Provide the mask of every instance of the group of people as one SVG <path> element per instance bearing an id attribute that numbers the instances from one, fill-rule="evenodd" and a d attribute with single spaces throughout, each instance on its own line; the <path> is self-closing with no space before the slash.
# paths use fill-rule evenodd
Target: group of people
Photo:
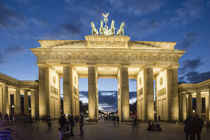
<path id="1" fill-rule="evenodd" d="M 67 132 L 68 134 L 70 131 L 70 135 L 73 136 L 74 136 L 73 130 L 75 125 L 75 122 L 76 124 L 79 120 L 80 132 L 80 136 L 84 135 L 83 134 L 84 118 L 82 115 L 79 119 L 79 116 L 73 117 L 75 116 L 69 115 L 68 117 L 64 115 L 61 115 L 60 119 L 59 120 L 60 127 L 59 130 L 63 133 Z"/>
<path id="2" fill-rule="evenodd" d="M 201 118 L 197 115 L 193 116 L 191 116 L 187 117 L 187 118 L 184 123 L 185 123 L 184 131 L 186 135 L 186 140 L 188 140 L 189 137 L 190 139 L 191 140 L 195 140 L 195 136 L 197 135 L 197 140 L 200 140 L 200 136 L 204 123 L 203 119 Z"/>
<path id="3" fill-rule="evenodd" d="M 148 126 L 147 130 L 152 131 L 161 131 L 162 130 L 158 121 L 152 122 L 150 119 L 148 122 Z"/>
<path id="4" fill-rule="evenodd" d="M 1 123 L 4 119 L 6 123 L 7 124 L 11 122 L 12 124 L 14 121 L 14 117 L 11 113 L 10 117 L 6 112 L 4 115 L 0 112 L 0 121 Z"/>

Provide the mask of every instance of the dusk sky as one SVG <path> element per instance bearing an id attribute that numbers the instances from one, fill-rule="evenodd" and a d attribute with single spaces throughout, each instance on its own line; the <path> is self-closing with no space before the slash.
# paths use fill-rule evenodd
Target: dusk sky
<path id="1" fill-rule="evenodd" d="M 98 29 L 101 20 L 103 19 L 101 13 L 105 12 L 109 12 L 109 26 L 111 20 L 114 19 L 116 29 L 118 29 L 123 20 L 125 23 L 125 35 L 131 36 L 131 40 L 146 41 L 168 41 L 177 42 L 176 49 L 186 50 L 186 52 L 180 60 L 179 78 L 179 82 L 187 82 L 196 83 L 210 78 L 210 38 L 210 0 L 99 0 L 25 0 L 0 0 L 0 72 L 8 75 L 20 80 L 36 80 L 38 77 L 38 68 L 36 64 L 36 57 L 30 50 L 30 48 L 41 46 L 39 45 L 38 40 L 56 39 L 61 40 L 84 40 L 84 37 L 91 34 L 91 29 L 90 22 L 93 21 Z M 104 80 L 101 85 L 99 83 L 99 89 L 108 90 L 116 90 L 117 86 L 115 80 Z M 80 90 L 87 90 L 87 79 L 80 79 Z M 135 89 L 136 85 L 131 83 L 131 91 Z"/>

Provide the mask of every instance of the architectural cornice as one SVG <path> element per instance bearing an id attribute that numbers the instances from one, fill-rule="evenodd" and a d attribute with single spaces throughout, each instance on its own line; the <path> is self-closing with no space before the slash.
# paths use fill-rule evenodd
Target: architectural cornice
<path id="1" fill-rule="evenodd" d="M 26 81 L 18 80 L 2 73 L 0 73 L 0 82 L 7 85 L 13 86 L 17 88 L 31 88 L 36 89 L 38 86 L 38 82 L 34 81 Z"/>
<path id="2" fill-rule="evenodd" d="M 201 83 L 184 83 L 179 85 L 180 90 L 183 91 L 189 90 L 197 92 L 196 91 L 206 90 L 204 89 L 210 89 L 210 79 L 208 79 L 208 80 L 200 82 Z"/>

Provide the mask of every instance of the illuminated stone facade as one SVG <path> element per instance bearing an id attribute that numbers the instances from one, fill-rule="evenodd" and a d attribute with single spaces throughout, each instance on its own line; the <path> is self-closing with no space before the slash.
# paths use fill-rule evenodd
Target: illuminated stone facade
<path id="1" fill-rule="evenodd" d="M 199 114 L 197 115 L 202 116 L 203 119 L 210 120 L 210 79 L 196 84 L 180 84 L 179 87 L 179 104 L 180 110 L 179 108 L 180 117 L 179 119 L 183 121 L 184 120 L 185 120 L 187 116 L 195 114 Z M 193 106 L 193 99 L 195 99 L 194 102 L 195 100 L 194 104 L 197 104 Z"/>
<path id="2" fill-rule="evenodd" d="M 79 103 L 78 78 L 88 78 L 89 120 L 96 120 L 98 117 L 98 78 L 114 78 L 118 80 L 118 109 L 120 120 L 124 121 L 129 120 L 129 79 L 137 79 L 137 118 L 140 120 L 154 120 L 154 93 L 158 93 L 156 97 L 157 102 L 156 109 L 158 116 L 160 116 L 162 120 L 178 120 L 179 118 L 177 70 L 179 66 L 179 58 L 183 55 L 184 51 L 174 49 L 175 42 L 136 41 L 130 41 L 130 37 L 126 36 L 115 36 L 93 35 L 85 36 L 85 40 L 40 40 L 41 47 L 31 49 L 33 53 L 37 56 L 37 64 L 39 67 L 39 116 L 42 117 L 48 115 L 52 117 L 58 117 L 60 114 L 59 104 L 60 92 L 56 95 L 56 91 L 60 91 L 59 80 L 63 77 L 63 86 L 64 114 L 79 115 Z M 156 89 L 154 90 L 154 79 L 156 82 Z"/>
<path id="3" fill-rule="evenodd" d="M 4 74 L 0 73 L 0 112 L 3 114 L 8 113 L 6 114 L 10 114 L 12 113 L 16 115 L 20 115 L 23 114 L 28 116 L 30 112 L 32 118 L 34 118 L 34 119 L 39 117 L 39 110 L 38 105 L 39 107 L 38 96 L 38 82 L 34 81 L 23 81 L 15 79 Z M 21 110 L 21 96 L 23 97 L 24 103 L 22 113 Z M 30 100 L 30 108 L 29 105 L 29 98 Z"/>

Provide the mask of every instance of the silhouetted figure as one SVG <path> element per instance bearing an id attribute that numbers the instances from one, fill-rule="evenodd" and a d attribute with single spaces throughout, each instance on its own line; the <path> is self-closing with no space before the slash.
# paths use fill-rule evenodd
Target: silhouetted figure
<path id="1" fill-rule="evenodd" d="M 184 123 L 185 123 L 184 132 L 185 132 L 185 136 L 186 140 L 188 140 L 188 139 L 190 135 L 190 139 L 192 139 L 192 128 L 191 124 L 193 117 L 192 116 L 188 116 Z"/>
<path id="2" fill-rule="evenodd" d="M 66 119 L 64 115 L 61 115 L 61 117 L 59 119 L 60 128 L 58 129 L 61 131 L 66 131 L 67 129 L 67 123 Z"/>
<path id="3" fill-rule="evenodd" d="M 9 118 L 11 123 L 12 125 L 13 123 L 14 117 L 12 113 L 9 117 L 11 118 Z"/>
<path id="4" fill-rule="evenodd" d="M 119 116 L 117 116 L 117 122 L 119 125 Z"/>
<path id="5" fill-rule="evenodd" d="M 200 118 L 197 114 L 193 120 L 193 123 L 191 124 L 195 125 L 193 127 L 194 133 L 193 131 L 194 135 L 197 135 L 197 140 L 200 140 L 200 134 L 202 130 L 203 126 L 204 123 L 202 118 Z"/>
<path id="6" fill-rule="evenodd" d="M 9 116 L 6 112 L 5 117 L 4 115 L 7 125 L 9 122 Z"/>
<path id="7" fill-rule="evenodd" d="M 75 125 L 74 121 L 74 117 L 72 115 L 69 117 L 69 121 L 71 130 L 70 129 L 71 136 L 75 135 L 73 133 L 73 128 Z"/>
<path id="8" fill-rule="evenodd" d="M 52 126 L 50 116 L 47 116 L 46 118 L 46 122 L 48 126 L 48 129 L 51 129 L 51 124 Z"/>
<path id="9" fill-rule="evenodd" d="M 206 120 L 206 125 L 207 133 L 209 131 L 210 123 L 210 121 Z"/>
<path id="10" fill-rule="evenodd" d="M 133 118 L 132 129 L 133 127 L 133 133 L 136 129 L 137 131 L 137 120 L 135 116 Z"/>
<path id="11" fill-rule="evenodd" d="M 150 120 L 148 122 L 148 126 L 147 130 L 152 130 L 152 124 Z"/>
<path id="12" fill-rule="evenodd" d="M 3 115 L 0 111 L 0 122 L 2 122 L 3 116 Z"/>
<path id="13" fill-rule="evenodd" d="M 84 135 L 83 134 L 83 130 L 84 122 L 84 117 L 82 115 L 79 121 L 80 127 L 80 136 Z"/>

